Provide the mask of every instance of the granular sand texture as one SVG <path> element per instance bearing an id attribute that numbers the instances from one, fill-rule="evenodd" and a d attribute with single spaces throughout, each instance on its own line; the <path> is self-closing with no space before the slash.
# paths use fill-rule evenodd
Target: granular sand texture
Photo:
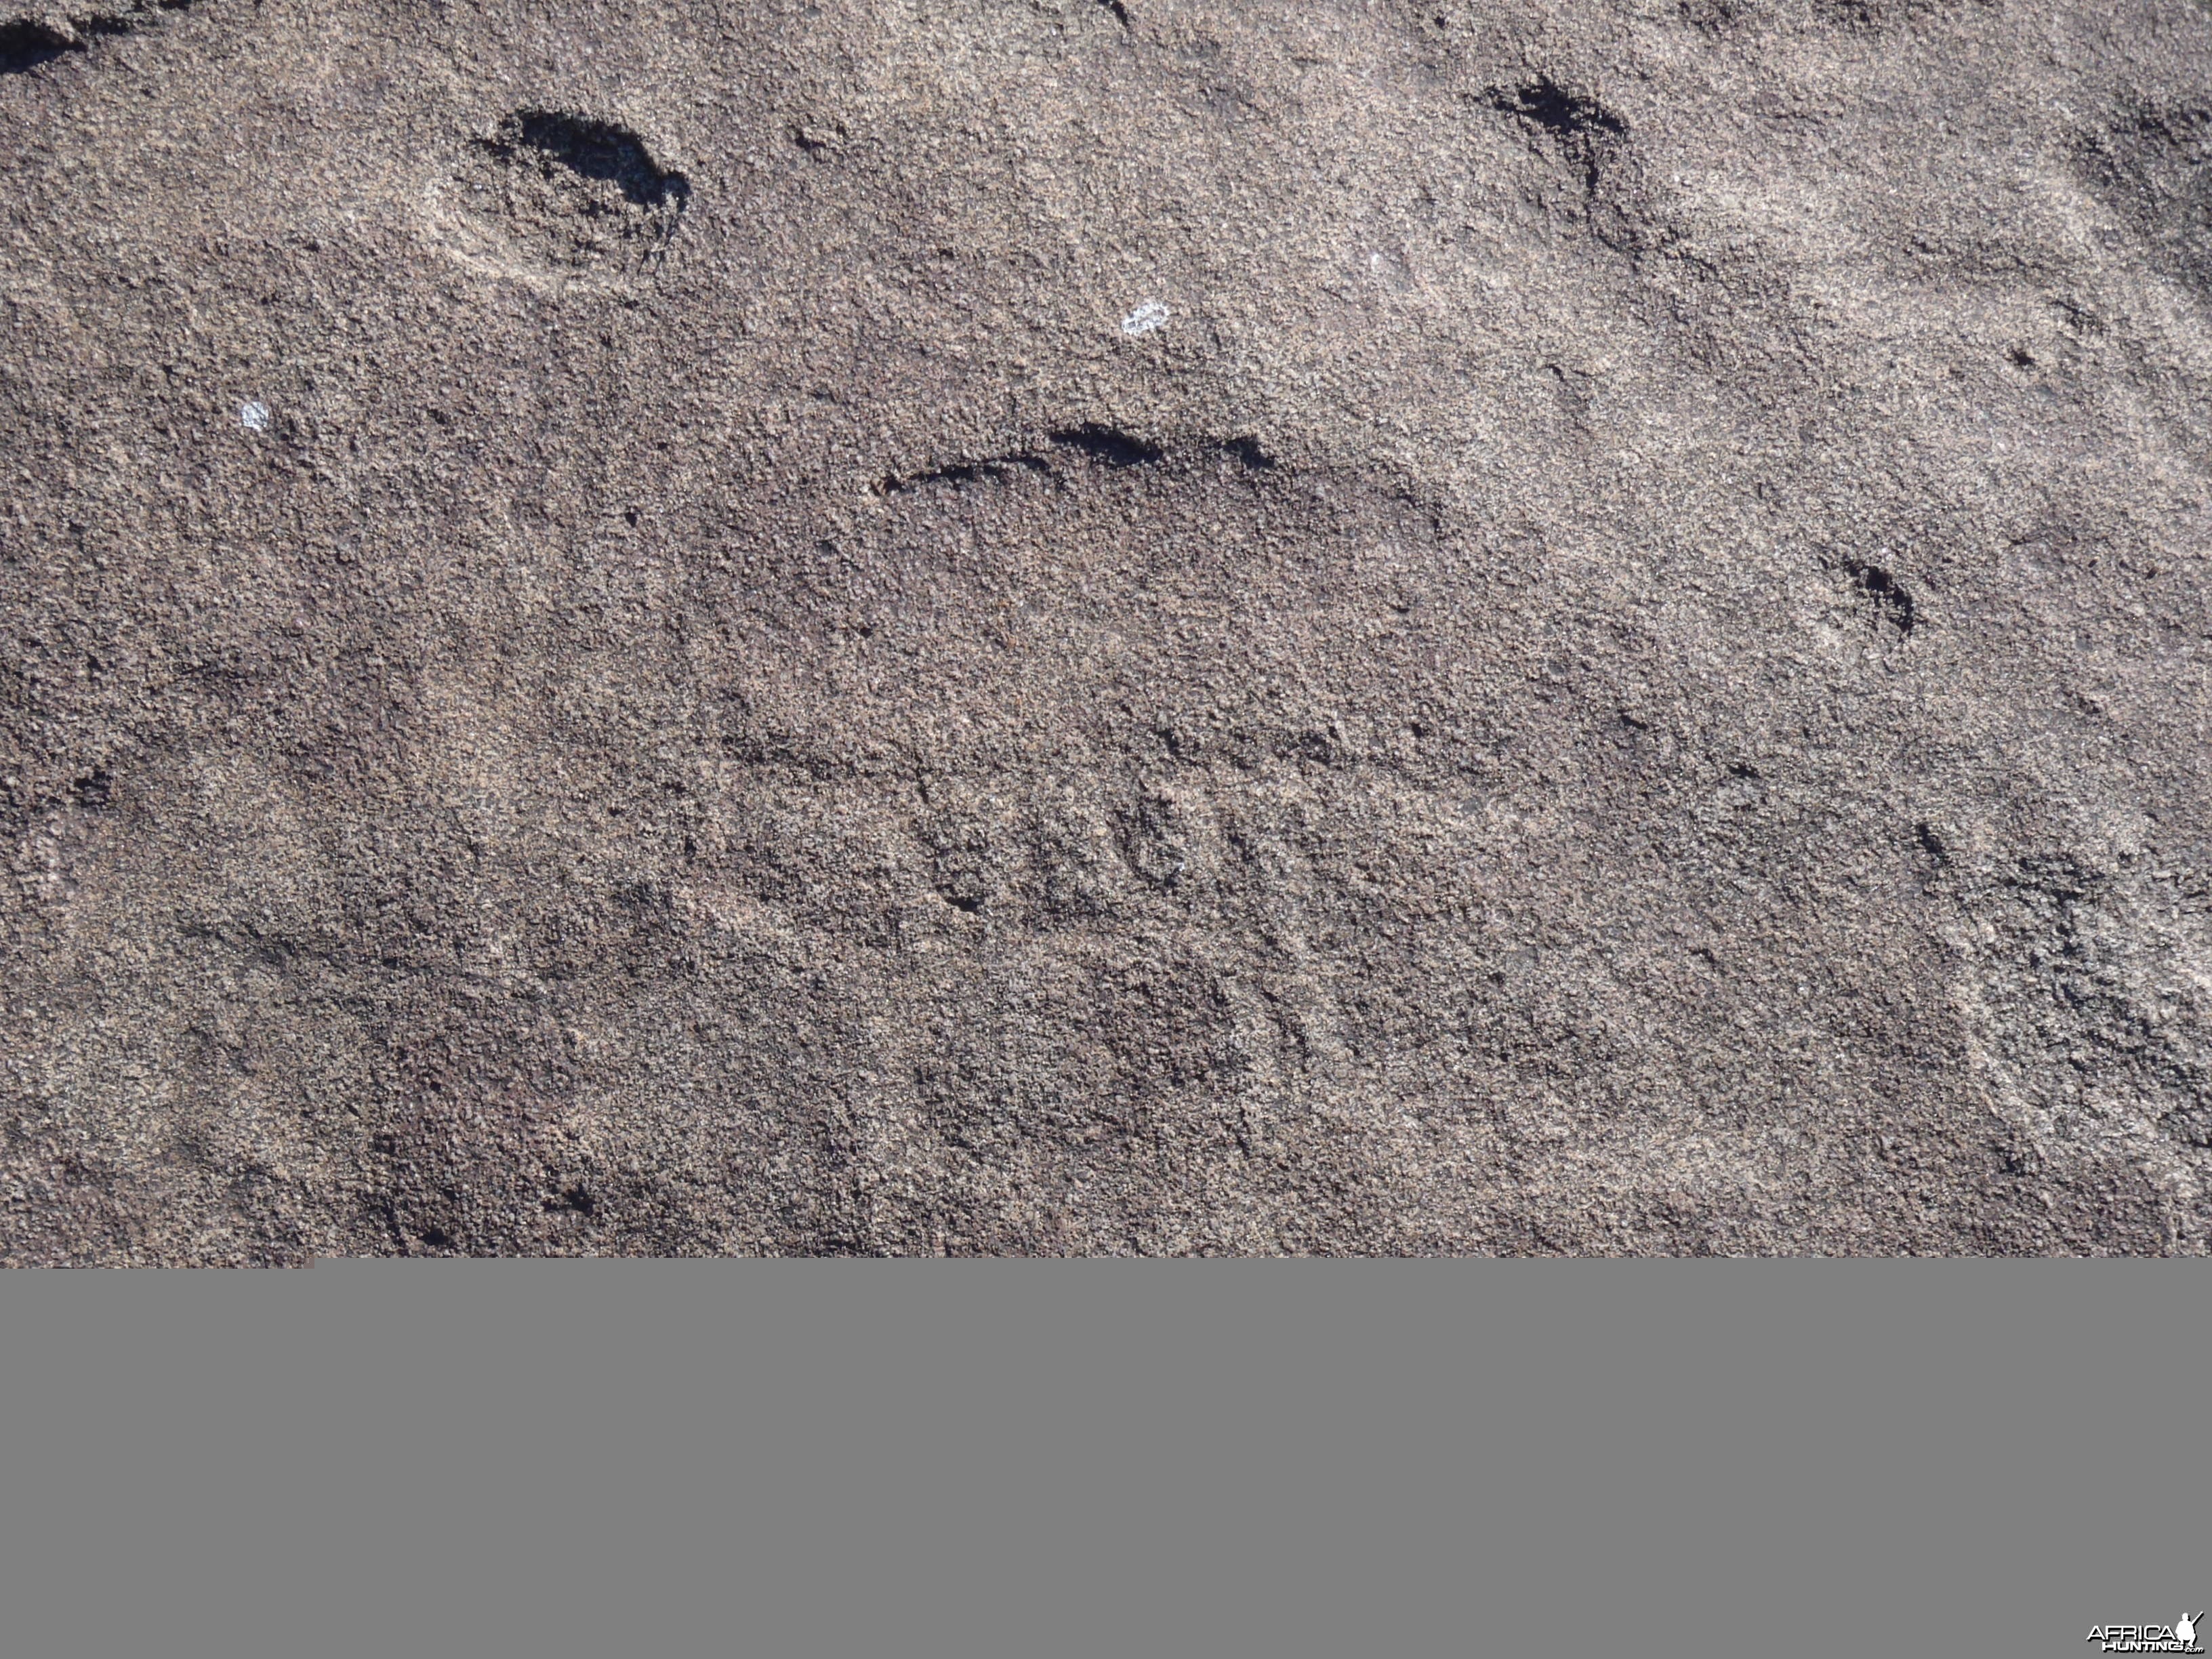
<path id="1" fill-rule="evenodd" d="M 12 1263 L 295 1263 L 335 1254 L 2203 1254 L 2212 1244 L 2212 811 L 2206 793 L 2212 441 L 2212 13 L 2191 0 L 1620 0 L 1610 4 L 964 0 L 602 4 L 0 1 L 0 818 L 13 876 L 0 902 L 0 1258 Z"/>

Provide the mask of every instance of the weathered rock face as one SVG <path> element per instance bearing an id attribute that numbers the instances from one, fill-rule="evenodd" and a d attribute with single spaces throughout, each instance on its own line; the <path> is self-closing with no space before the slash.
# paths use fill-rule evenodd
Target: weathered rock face
<path id="1" fill-rule="evenodd" d="M 2212 1243 L 2212 806 L 2206 799 L 2212 286 L 2212 19 L 2193 4 L 1705 0 L 1503 5 L 1059 0 L 538 6 L 207 0 L 27 13 L 2 27 L 0 820 L 10 854 L 0 1047 L 0 1249 L 9 1262 L 278 1261 L 371 1252 L 2188 1252 Z"/>

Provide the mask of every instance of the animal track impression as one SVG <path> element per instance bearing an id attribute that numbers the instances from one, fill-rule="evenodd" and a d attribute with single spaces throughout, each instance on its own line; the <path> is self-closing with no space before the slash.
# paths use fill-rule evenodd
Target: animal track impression
<path id="1" fill-rule="evenodd" d="M 2155 263 L 2203 297 L 2212 291 L 2212 106 L 2194 100 L 2177 105 L 2136 104 L 2109 113 L 2103 123 L 2078 139 L 2075 167 L 2094 193 L 2135 231 Z"/>
<path id="2" fill-rule="evenodd" d="M 1846 567 L 1855 596 L 1875 629 L 1902 639 L 1911 637 L 1916 626 L 1916 609 L 1911 596 L 1887 571 L 1870 564 L 1855 563 Z"/>
<path id="3" fill-rule="evenodd" d="M 1628 136 L 1627 123 L 1596 100 L 1540 76 L 1511 89 L 1493 89 L 1489 100 L 1494 109 L 1518 118 L 1527 131 L 1551 143 L 1582 176 L 1586 188 L 1595 191 L 1601 169 L 1616 145 Z"/>
<path id="4" fill-rule="evenodd" d="M 27 8 L 0 19 L 0 75 L 28 71 L 68 53 L 86 52 L 96 38 L 129 33 L 159 18 L 162 13 L 187 9 L 197 0 L 95 0 L 72 11 Z"/>
<path id="5" fill-rule="evenodd" d="M 487 136 L 477 139 L 459 180 L 464 212 L 475 227 L 547 275 L 562 278 L 592 275 L 629 276 L 647 270 L 661 257 L 681 223 L 690 194 L 686 175 L 658 164 L 640 137 L 618 125 L 587 117 L 532 107 L 511 112 Z M 491 252 L 483 246 L 463 246 L 464 253 Z"/>

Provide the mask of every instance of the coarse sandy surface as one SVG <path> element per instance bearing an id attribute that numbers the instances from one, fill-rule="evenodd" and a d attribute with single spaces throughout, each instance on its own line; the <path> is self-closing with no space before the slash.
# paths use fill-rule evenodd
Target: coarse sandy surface
<path id="1" fill-rule="evenodd" d="M 0 1259 L 11 1263 L 294 1263 L 334 1254 L 2204 1254 L 2212 1245 L 2212 811 L 2206 793 L 2212 380 L 2212 12 L 2185 0 L 1623 0 L 1619 3 L 941 0 L 630 4 L 0 2 Z"/>

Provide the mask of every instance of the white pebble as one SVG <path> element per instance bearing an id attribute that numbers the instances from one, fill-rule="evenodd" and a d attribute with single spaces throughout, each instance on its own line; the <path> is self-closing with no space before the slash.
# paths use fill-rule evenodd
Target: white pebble
<path id="1" fill-rule="evenodd" d="M 1164 325 L 1170 317 L 1168 308 L 1158 301 L 1146 301 L 1139 306 L 1121 322 L 1121 330 L 1125 337 L 1136 337 Z"/>
<path id="2" fill-rule="evenodd" d="M 248 401 L 240 406 L 240 416 L 243 427 L 249 431 L 260 432 L 267 428 L 270 420 L 270 411 L 266 405 L 258 401 Z"/>

